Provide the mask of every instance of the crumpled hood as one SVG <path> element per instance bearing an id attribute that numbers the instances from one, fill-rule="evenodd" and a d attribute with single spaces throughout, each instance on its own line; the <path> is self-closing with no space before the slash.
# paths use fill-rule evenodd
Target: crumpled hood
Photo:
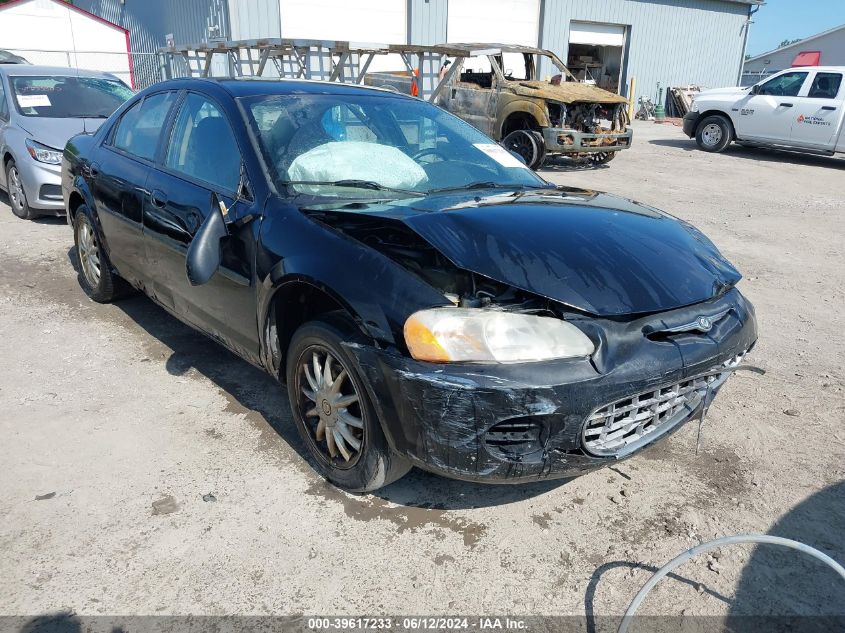
<path id="1" fill-rule="evenodd" d="M 456 197 L 432 196 L 367 211 L 400 220 L 421 236 L 457 266 L 598 316 L 612 316 L 663 311 L 705 301 L 724 292 L 741 279 L 741 275 L 721 254 L 714 244 L 694 227 L 660 211 L 612 195 L 572 189 L 539 192 L 480 194 Z"/>
<path id="2" fill-rule="evenodd" d="M 20 127 L 26 131 L 32 139 L 46 146 L 62 151 L 68 140 L 74 136 L 83 132 L 94 133 L 106 119 L 57 118 L 39 117 L 19 117 L 17 121 Z"/>
<path id="3" fill-rule="evenodd" d="M 627 99 L 593 85 L 574 82 L 564 82 L 559 85 L 553 85 L 546 81 L 528 80 L 506 82 L 505 87 L 519 95 L 531 97 L 536 97 L 564 103 L 583 102 L 612 103 L 627 103 Z"/>

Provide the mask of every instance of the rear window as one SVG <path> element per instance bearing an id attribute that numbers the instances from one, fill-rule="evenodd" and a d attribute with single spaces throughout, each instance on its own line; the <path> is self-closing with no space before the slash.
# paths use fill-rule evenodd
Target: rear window
<path id="1" fill-rule="evenodd" d="M 837 73 L 832 73 L 818 72 L 813 82 L 808 95 L 809 98 L 835 99 L 839 91 L 842 81 L 843 74 Z"/>
<path id="2" fill-rule="evenodd" d="M 85 77 L 13 76 L 10 78 L 12 103 L 23 116 L 58 118 L 106 118 L 134 93 L 120 81 L 101 78 Z"/>

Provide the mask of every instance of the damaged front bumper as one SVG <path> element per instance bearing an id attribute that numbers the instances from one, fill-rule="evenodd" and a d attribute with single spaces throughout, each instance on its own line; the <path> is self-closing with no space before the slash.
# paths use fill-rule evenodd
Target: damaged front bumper
<path id="1" fill-rule="evenodd" d="M 589 133 L 563 128 L 545 128 L 542 130 L 547 153 L 594 153 L 620 151 L 631 146 L 634 131 L 629 126 L 624 133 Z"/>
<path id="2" fill-rule="evenodd" d="M 753 307 L 734 289 L 721 299 L 660 315 L 659 322 L 730 308 L 730 312 L 705 335 L 690 333 L 654 340 L 642 334 L 654 321 L 654 317 L 625 324 L 612 323 L 599 350 L 592 359 L 572 359 L 520 364 L 435 364 L 415 361 L 395 352 L 357 345 L 352 347 L 361 371 L 368 377 L 373 399 L 391 447 L 411 460 L 416 466 L 450 477 L 469 481 L 511 483 L 576 476 L 634 454 L 636 450 L 620 450 L 612 455 L 589 454 L 588 426 L 607 415 L 608 406 L 631 411 L 631 402 L 656 394 L 665 402 L 672 389 L 694 395 L 702 376 L 714 375 L 708 396 L 712 397 L 728 375 L 713 373 L 736 362 L 756 341 L 757 333 Z M 684 402 L 672 397 L 674 409 L 661 408 L 666 417 L 636 449 L 640 449 L 680 428 L 685 422 L 696 417 L 709 399 L 700 394 Z"/>

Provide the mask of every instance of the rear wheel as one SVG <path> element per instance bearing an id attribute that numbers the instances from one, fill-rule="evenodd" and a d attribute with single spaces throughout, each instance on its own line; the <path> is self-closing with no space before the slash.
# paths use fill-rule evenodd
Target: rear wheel
<path id="1" fill-rule="evenodd" d="M 80 268 L 79 272 L 80 284 L 88 296 L 96 302 L 107 303 L 129 291 L 129 287 L 124 280 L 111 272 L 111 267 L 106 254 L 102 247 L 101 237 L 90 211 L 86 205 L 82 205 L 77 208 L 74 220 L 74 238 L 78 262 Z"/>
<path id="2" fill-rule="evenodd" d="M 699 123 L 696 135 L 696 141 L 700 149 L 709 152 L 717 153 L 725 150 L 732 140 L 733 134 L 733 130 L 731 124 L 725 117 L 717 115 L 707 117 Z"/>
<path id="3" fill-rule="evenodd" d="M 361 343 L 361 337 L 350 322 L 336 312 L 322 320 L 307 322 L 296 331 L 289 347 L 286 371 L 288 393 L 293 417 L 316 470 L 335 485 L 353 492 L 373 491 L 398 479 L 410 470 L 410 463 L 390 449 L 365 386 L 365 378 L 359 374 L 352 358 L 342 342 L 352 340 Z"/>
<path id="4" fill-rule="evenodd" d="M 37 213 L 33 212 L 28 203 L 21 179 L 19 171 L 14 160 L 10 160 L 6 167 L 6 183 L 12 211 L 18 218 L 25 219 L 32 219 L 37 217 Z"/>

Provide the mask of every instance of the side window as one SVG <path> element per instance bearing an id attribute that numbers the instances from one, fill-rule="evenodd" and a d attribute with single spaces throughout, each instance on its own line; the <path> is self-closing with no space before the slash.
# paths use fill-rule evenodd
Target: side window
<path id="1" fill-rule="evenodd" d="M 136 156 L 150 160 L 154 158 L 159 138 L 168 112 L 175 98 L 175 93 L 167 92 L 148 96 L 125 112 L 117 124 L 112 145 Z"/>
<path id="2" fill-rule="evenodd" d="M 217 186 L 227 191 L 236 192 L 240 178 L 241 156 L 230 125 L 216 105 L 201 95 L 189 93 L 182 106 L 173 128 L 165 163 L 168 167 L 192 177 Z"/>
<path id="3" fill-rule="evenodd" d="M 2 77 L 0 77 L 0 119 L 7 120 L 9 116 L 9 110 L 6 99 L 4 86 Z"/>
<path id="4" fill-rule="evenodd" d="M 833 73 L 819 72 L 816 75 L 809 92 L 808 98 L 834 99 L 837 97 L 842 81 L 843 75 L 840 73 Z"/>
<path id="5" fill-rule="evenodd" d="M 798 95 L 805 80 L 808 74 L 807 72 L 789 72 L 772 79 L 761 85 L 758 94 L 762 95 L 794 97 Z"/>

